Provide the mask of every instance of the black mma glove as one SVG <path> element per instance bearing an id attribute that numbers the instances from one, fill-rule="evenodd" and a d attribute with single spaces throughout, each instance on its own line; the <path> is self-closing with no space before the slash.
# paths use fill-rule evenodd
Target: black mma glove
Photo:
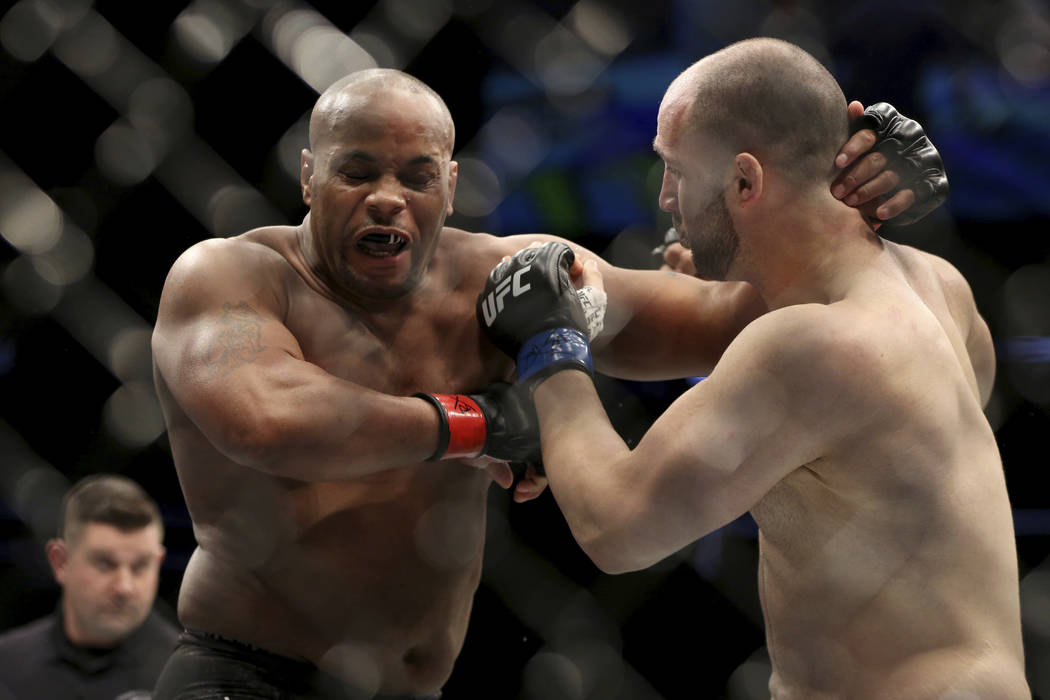
<path id="1" fill-rule="evenodd" d="M 441 421 L 437 448 L 427 461 L 485 456 L 511 462 L 532 462 L 539 472 L 541 463 L 538 421 L 533 403 L 527 387 L 497 381 L 476 394 L 436 394 L 418 393 L 414 395 L 431 403 L 437 410 Z"/>
<path id="2" fill-rule="evenodd" d="M 919 123 L 902 115 L 890 104 L 881 101 L 866 108 L 864 114 L 851 125 L 854 131 L 866 128 L 872 129 L 876 135 L 875 149 L 888 157 L 892 168 L 897 172 L 901 180 L 899 186 L 890 195 L 902 189 L 912 189 L 915 195 L 915 204 L 888 222 L 896 225 L 914 223 L 945 202 L 949 188 L 942 160 L 937 150 L 925 134 Z"/>
<path id="3" fill-rule="evenodd" d="M 493 269 L 477 302 L 477 316 L 483 330 L 497 347 L 517 361 L 518 381 L 527 384 L 530 390 L 551 374 L 566 368 L 579 369 L 594 377 L 588 337 L 588 325 L 581 301 L 569 278 L 569 270 L 575 258 L 572 250 L 563 243 L 549 242 L 541 246 L 522 249 L 509 260 L 500 263 Z"/>

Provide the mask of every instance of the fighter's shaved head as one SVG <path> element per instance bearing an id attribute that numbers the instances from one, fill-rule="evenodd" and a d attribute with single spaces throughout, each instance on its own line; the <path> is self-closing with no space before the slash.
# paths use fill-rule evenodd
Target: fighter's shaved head
<path id="1" fill-rule="evenodd" d="M 311 114 L 309 133 L 311 150 L 316 150 L 318 145 L 345 117 L 354 108 L 383 92 L 394 90 L 413 94 L 432 102 L 436 111 L 435 118 L 441 123 L 436 125 L 443 132 L 449 156 L 453 151 L 455 136 L 454 124 L 450 112 L 442 99 L 434 90 L 413 76 L 397 70 L 377 68 L 358 71 L 345 76 L 328 87 L 317 100 Z"/>
<path id="2" fill-rule="evenodd" d="M 825 179 L 833 176 L 832 163 L 838 149 L 848 136 L 848 122 L 845 97 L 833 76 L 813 57 L 795 45 L 777 39 L 757 38 L 735 43 L 693 64 L 677 78 L 669 91 L 669 96 L 690 101 L 689 118 L 692 127 L 736 153 L 746 151 L 800 179 Z"/>

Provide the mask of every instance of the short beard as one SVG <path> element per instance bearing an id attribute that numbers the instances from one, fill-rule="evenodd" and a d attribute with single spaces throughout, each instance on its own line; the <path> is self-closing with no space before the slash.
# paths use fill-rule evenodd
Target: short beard
<path id="1" fill-rule="evenodd" d="M 701 214 L 698 227 L 704 232 L 698 236 L 689 236 L 689 242 L 693 263 L 699 277 L 710 280 L 725 281 L 730 267 L 736 258 L 739 247 L 739 237 L 724 199 L 724 195 L 720 192 L 710 201 Z"/>

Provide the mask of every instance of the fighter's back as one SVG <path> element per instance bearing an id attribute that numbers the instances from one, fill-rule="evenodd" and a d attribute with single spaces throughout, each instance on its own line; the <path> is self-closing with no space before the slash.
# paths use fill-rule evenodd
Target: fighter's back
<path id="1" fill-rule="evenodd" d="M 294 658 L 305 659 L 368 690 L 395 693 L 433 691 L 446 679 L 464 637 L 472 599 L 480 576 L 488 475 L 455 462 L 425 463 L 342 478 L 311 472 L 309 445 L 292 445 L 302 457 L 303 478 L 267 467 L 264 460 L 247 467 L 239 453 L 224 448 L 222 429 L 208 423 L 209 407 L 190 387 L 245 370 L 285 333 L 295 338 L 284 350 L 340 380 L 358 384 L 361 391 L 405 396 L 417 391 L 468 391 L 497 379 L 509 367 L 507 358 L 482 353 L 472 307 L 481 279 L 500 254 L 480 255 L 476 271 L 455 269 L 460 234 L 452 234 L 432 264 L 425 291 L 408 310 L 388 314 L 390 322 L 358 315 L 335 303 L 306 281 L 291 228 L 273 228 L 197 245 L 175 268 L 167 283 L 154 339 L 157 386 L 166 416 L 174 458 L 199 545 L 188 566 L 180 593 L 179 616 L 185 627 L 228 637 Z M 206 333 L 214 348 L 195 348 L 195 316 L 212 314 L 201 325 L 226 325 L 224 333 Z M 327 396 L 292 395 L 281 410 L 296 411 L 295 401 L 325 402 Z M 361 416 L 346 410 L 347 435 Z M 377 445 L 402 435 L 371 435 Z"/>
<path id="2" fill-rule="evenodd" d="M 826 429 L 830 439 L 822 457 L 797 469 L 773 488 L 752 511 L 760 527 L 760 585 L 773 671 L 771 689 L 774 698 L 971 698 L 1017 700 L 1030 697 L 1023 675 L 1016 560 L 1011 514 L 996 441 L 981 408 L 992 378 L 990 337 L 963 279 L 948 263 L 910 248 L 887 243 L 874 269 L 857 277 L 841 300 L 813 309 L 810 320 L 827 334 L 827 355 L 812 358 L 817 367 L 835 367 L 849 375 L 849 397 L 837 408 L 842 424 Z M 809 393 L 819 402 L 839 387 L 814 385 Z M 834 384 L 837 370 L 813 372 Z"/>

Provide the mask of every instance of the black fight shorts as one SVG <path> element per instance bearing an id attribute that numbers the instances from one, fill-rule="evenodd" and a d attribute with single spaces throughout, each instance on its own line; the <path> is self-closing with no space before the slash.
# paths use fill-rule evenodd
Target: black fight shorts
<path id="1" fill-rule="evenodd" d="M 294 660 L 241 642 L 206 633 L 187 630 L 182 633 L 157 682 L 151 700 L 437 700 L 441 694 L 422 698 L 403 696 L 378 696 L 355 688 L 319 670 L 311 664 Z"/>

